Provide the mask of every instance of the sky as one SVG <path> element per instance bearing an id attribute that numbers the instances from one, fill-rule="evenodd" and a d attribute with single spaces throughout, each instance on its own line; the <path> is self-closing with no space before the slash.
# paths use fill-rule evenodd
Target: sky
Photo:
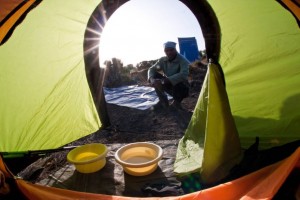
<path id="1" fill-rule="evenodd" d="M 115 57 L 121 59 L 124 65 L 133 64 L 146 60 L 154 60 L 164 56 L 163 45 L 166 41 L 173 41 L 177 43 L 177 49 L 179 52 L 178 37 L 194 37 L 196 38 L 199 50 L 205 50 L 205 44 L 200 26 L 194 14 L 181 2 L 177 0 L 131 0 L 118 8 L 108 20 L 104 27 L 103 31 L 101 35 L 101 40 L 99 45 L 100 66 L 102 66 L 104 61 Z"/>

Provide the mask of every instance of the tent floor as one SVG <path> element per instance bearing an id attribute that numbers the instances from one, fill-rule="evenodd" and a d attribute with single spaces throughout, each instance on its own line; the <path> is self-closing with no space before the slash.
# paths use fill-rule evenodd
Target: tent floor
<path id="1" fill-rule="evenodd" d="M 173 166 L 176 154 L 178 141 L 182 138 L 192 115 L 191 109 L 194 108 L 188 106 L 194 105 L 198 97 L 195 96 L 192 103 L 183 102 L 184 110 L 169 109 L 157 111 L 147 110 L 147 111 L 107 104 L 110 118 L 112 126 L 92 134 L 68 145 L 80 145 L 95 142 L 106 144 L 109 150 L 107 157 L 107 162 L 104 168 L 97 172 L 89 174 L 84 174 L 77 172 L 74 166 L 66 161 L 67 151 L 53 153 L 35 162 L 18 174 L 26 180 L 34 182 L 38 184 L 86 192 L 114 195 L 147 197 L 148 196 L 160 196 L 181 195 L 191 191 L 186 191 L 181 181 L 173 172 Z M 150 175 L 139 177 L 132 176 L 124 173 L 121 165 L 115 162 L 114 155 L 118 148 L 126 144 L 134 142 L 141 142 L 143 141 L 152 142 L 161 146 L 164 152 L 162 160 L 159 163 L 158 169 Z M 199 183 L 195 190 L 200 189 Z"/>

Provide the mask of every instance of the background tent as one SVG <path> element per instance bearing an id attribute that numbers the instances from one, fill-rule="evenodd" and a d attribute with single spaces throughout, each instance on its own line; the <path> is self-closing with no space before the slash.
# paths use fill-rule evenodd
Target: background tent
<path id="1" fill-rule="evenodd" d="M 181 54 L 191 62 L 193 62 L 197 60 L 201 60 L 200 55 L 197 44 L 196 38 L 194 37 L 190 37 L 186 38 L 178 38 L 180 53 Z"/>
<path id="2" fill-rule="evenodd" d="M 31 150 L 40 150 L 57 148 L 72 141 L 98 130 L 101 126 L 95 103 L 97 98 L 92 97 L 87 78 L 93 71 L 85 70 L 87 62 L 84 50 L 84 40 L 87 36 L 86 30 L 89 23 L 97 25 L 102 30 L 103 24 L 96 24 L 92 15 L 93 11 L 104 9 L 97 5 L 102 1 L 89 0 L 85 1 L 71 1 L 45 0 L 25 16 L 21 15 L 27 10 L 19 1 L 13 1 L 21 6 L 11 7 L 15 9 L 24 8 L 18 17 L 23 16 L 22 21 L 18 26 L 3 26 L 10 20 L 1 14 L 1 34 L 11 27 L 15 28 L 10 37 L 0 46 L 0 61 L 1 65 L 0 86 L 0 119 L 1 131 L 0 152 L 21 152 Z M 299 103 L 300 98 L 299 91 L 300 73 L 299 69 L 300 35 L 297 19 L 299 15 L 299 5 L 289 1 L 242 1 L 235 0 L 226 2 L 214 0 L 205 1 L 201 0 L 194 1 L 182 0 L 191 10 L 195 15 L 200 23 L 206 43 L 207 54 L 220 68 L 220 77 L 224 75 L 229 102 L 242 147 L 247 148 L 253 143 L 256 136 L 260 137 L 262 142 L 260 147 L 265 148 L 282 144 L 299 139 L 300 125 Z M 108 17 L 120 6 L 127 1 L 104 1 L 101 5 L 105 7 L 106 15 L 101 15 L 105 24 L 104 16 Z M 296 166 L 299 159 L 297 151 L 292 162 L 284 172 L 289 172 Z M 278 182 L 272 181 L 276 186 L 266 198 L 271 198 L 280 186 L 287 174 Z M 265 174 L 269 174 L 277 169 L 270 167 Z M 0 5 L 8 5 L 6 1 L 2 0 Z M 196 117 L 192 119 L 197 123 L 199 119 Z M 16 12 L 6 12 L 14 16 Z M 14 22 L 19 22 L 17 18 L 12 18 Z M 28 192 L 23 188 L 23 193 Z M 92 28 L 89 32 L 95 32 Z M 198 130 L 194 130 L 196 135 Z"/>

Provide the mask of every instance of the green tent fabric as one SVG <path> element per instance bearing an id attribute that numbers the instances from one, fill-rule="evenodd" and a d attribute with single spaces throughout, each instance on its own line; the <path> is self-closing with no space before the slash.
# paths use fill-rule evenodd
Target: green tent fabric
<path id="1" fill-rule="evenodd" d="M 234 120 L 231 114 L 229 103 L 225 88 L 219 71 L 216 65 L 212 64 L 209 64 L 207 74 L 205 78 L 197 105 L 189 125 L 184 136 L 179 142 L 178 149 L 174 166 L 174 171 L 181 176 L 189 172 L 194 172 L 199 171 L 203 182 L 208 184 L 216 182 L 228 175 L 230 169 L 235 165 L 239 163 L 241 156 L 241 149 L 239 139 Z"/>
<path id="2" fill-rule="evenodd" d="M 260 139 L 260 148 L 266 148 L 284 144 L 299 139 L 300 131 L 299 125 L 300 121 L 300 93 L 299 89 L 300 79 L 300 31 L 297 21 L 291 13 L 276 1 L 240 1 L 236 0 L 219 3 L 219 1 L 211 0 L 209 1 L 219 21 L 221 32 L 221 50 L 219 62 L 223 69 L 226 81 L 226 87 L 231 107 L 236 123 L 242 146 L 246 148 L 253 144 L 257 135 Z"/>
<path id="3" fill-rule="evenodd" d="M 54 149 L 98 130 L 101 125 L 86 78 L 84 60 L 83 44 L 86 27 L 91 14 L 99 2 L 91 0 L 87 1 L 71 1 L 48 0 L 42 2 L 27 15 L 23 21 L 15 30 L 9 40 L 0 47 L 0 61 L 1 65 L 0 84 L 0 125 L 1 129 L 0 152 L 19 152 L 33 150 Z"/>

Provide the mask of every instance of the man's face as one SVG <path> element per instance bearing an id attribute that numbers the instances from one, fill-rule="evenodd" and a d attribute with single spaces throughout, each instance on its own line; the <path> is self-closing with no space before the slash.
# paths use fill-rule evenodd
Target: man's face
<path id="1" fill-rule="evenodd" d="M 169 60 L 171 60 L 175 58 L 177 54 L 177 52 L 175 48 L 165 48 L 164 51 Z"/>

